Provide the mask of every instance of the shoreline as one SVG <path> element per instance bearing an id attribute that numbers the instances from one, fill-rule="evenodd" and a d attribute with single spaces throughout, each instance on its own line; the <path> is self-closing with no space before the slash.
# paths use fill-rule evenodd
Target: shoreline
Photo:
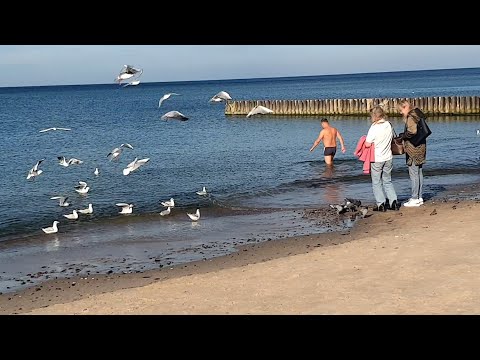
<path id="1" fill-rule="evenodd" d="M 358 246 L 365 241 L 391 234 L 398 225 L 407 220 L 413 215 L 429 220 L 435 217 L 429 215 L 434 208 L 441 214 L 451 213 L 450 215 L 461 214 L 463 210 L 473 208 L 480 211 L 479 200 L 443 200 L 435 199 L 421 207 L 414 209 L 407 209 L 403 208 L 397 212 L 389 211 L 385 213 L 377 213 L 356 223 L 353 228 L 340 231 L 320 234 L 286 238 L 278 240 L 242 245 L 237 247 L 237 252 L 207 260 L 193 262 L 156 270 L 149 270 L 142 273 L 99 275 L 58 280 L 50 280 L 40 285 L 17 292 L 0 295 L 0 314 L 19 314 L 34 311 L 38 312 L 49 311 L 53 305 L 62 306 L 103 296 L 130 289 L 136 289 L 140 291 L 149 287 L 165 284 L 174 281 L 188 282 L 192 277 L 205 276 L 210 276 L 226 271 L 235 271 L 278 261 L 288 261 L 297 256 L 308 256 L 312 253 L 318 253 L 318 249 L 329 252 L 346 244 Z"/>

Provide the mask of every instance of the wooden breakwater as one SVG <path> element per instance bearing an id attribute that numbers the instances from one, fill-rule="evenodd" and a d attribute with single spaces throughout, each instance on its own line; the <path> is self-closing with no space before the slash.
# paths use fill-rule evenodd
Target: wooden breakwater
<path id="1" fill-rule="evenodd" d="M 303 100 L 236 100 L 228 101 L 225 106 L 225 115 L 245 115 L 256 106 L 261 105 L 273 110 L 273 115 L 321 116 L 324 115 L 369 115 L 369 111 L 373 106 L 384 103 L 384 108 L 388 115 L 400 115 L 397 110 L 397 106 L 400 101 L 406 99 L 410 101 L 414 106 L 419 108 L 427 115 L 476 115 L 480 114 L 480 98 L 477 96 L 442 96 L 440 97 L 393 98 L 348 99 L 325 99 Z"/>

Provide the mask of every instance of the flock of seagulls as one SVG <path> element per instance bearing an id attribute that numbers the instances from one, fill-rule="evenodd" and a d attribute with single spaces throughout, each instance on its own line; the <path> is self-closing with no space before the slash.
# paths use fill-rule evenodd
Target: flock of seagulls
<path id="1" fill-rule="evenodd" d="M 189 119 L 188 117 L 178 111 L 169 111 L 160 118 L 165 121 L 170 120 L 176 120 L 185 121 Z M 225 91 L 221 91 L 214 96 L 208 101 L 211 103 L 227 102 L 233 99 L 230 94 Z M 246 117 L 249 118 L 254 115 L 259 115 L 272 114 L 274 111 L 264 106 L 255 106 L 247 115 Z M 162 104 L 165 100 L 169 99 L 173 96 L 179 96 L 182 94 L 174 93 L 168 93 L 159 98 L 158 108 L 160 108 Z"/>
<path id="2" fill-rule="evenodd" d="M 122 86 L 135 86 L 141 83 L 139 79 L 143 73 L 143 69 L 129 65 L 124 65 L 122 69 L 114 80 L 119 84 L 126 80 L 130 81 Z M 149 162 L 150 158 L 139 159 L 137 157 L 121 172 L 126 176 L 137 170 L 142 166 Z M 128 143 L 124 143 L 114 149 L 106 156 L 111 161 L 118 161 L 124 149 L 134 150 L 132 145 Z M 86 209 L 74 209 L 72 213 L 63 215 L 66 219 L 75 220 L 79 219 L 79 214 L 86 215 L 93 214 L 93 205 L 90 203 Z M 171 120 L 176 120 L 185 121 L 190 119 L 179 111 L 170 111 L 161 116 L 161 119 L 166 121 Z M 210 103 L 214 103 L 227 102 L 233 99 L 227 91 L 220 91 L 209 100 Z M 74 165 L 82 165 L 84 161 L 74 158 L 67 159 L 65 156 L 57 156 L 60 166 L 67 167 Z M 45 159 L 40 159 L 29 171 L 27 175 L 27 179 L 34 179 L 44 172 L 39 167 Z M 256 106 L 248 113 L 247 118 L 255 115 L 272 114 L 273 111 L 263 106 Z M 173 198 L 160 204 L 167 208 L 159 213 L 162 216 L 167 216 L 171 214 L 173 208 L 175 208 L 175 202 Z M 90 186 L 84 181 L 80 181 L 74 188 L 79 195 L 85 195 L 90 191 Z M 134 204 L 120 203 L 114 204 L 121 208 L 119 214 L 132 214 L 133 210 Z M 58 205 L 65 208 L 70 206 L 67 196 L 52 196 L 50 200 L 58 200 Z M 47 234 L 57 233 L 59 221 L 55 220 L 51 227 L 42 228 L 42 231 Z M 179 96 L 182 94 L 174 93 L 167 93 L 160 98 L 158 104 L 158 108 L 162 107 L 163 102 L 175 96 Z M 44 133 L 52 131 L 71 131 L 71 128 L 59 127 L 51 127 L 38 131 Z M 198 221 L 200 218 L 200 210 L 198 207 L 195 213 L 187 213 L 187 216 L 193 221 Z M 196 192 L 197 195 L 202 196 L 208 195 L 205 185 L 201 190 Z M 98 177 L 100 172 L 97 166 L 93 173 Z"/>
<path id="3" fill-rule="evenodd" d="M 94 211 L 92 203 L 89 203 L 87 208 L 78 210 L 74 209 L 71 213 L 63 215 L 67 220 L 79 220 L 79 214 L 86 215 L 91 215 Z M 123 171 L 123 175 L 128 175 L 149 161 L 149 158 L 139 159 L 136 157 Z M 107 156 L 112 161 L 117 161 L 124 148 L 133 149 L 132 144 L 124 143 L 110 152 Z M 161 202 L 161 205 L 168 208 L 160 212 L 160 216 L 166 216 L 171 214 L 171 210 L 175 207 L 175 200 L 172 198 L 169 200 Z M 74 164 L 79 165 L 83 164 L 83 161 L 73 158 L 67 160 L 63 155 L 58 158 L 60 166 L 67 167 Z M 38 167 L 45 159 L 40 159 L 27 174 L 27 179 L 34 178 L 44 172 Z M 81 195 L 85 195 L 89 192 L 90 187 L 86 181 L 79 181 L 74 190 Z M 119 214 L 132 214 L 133 210 L 134 204 L 120 203 L 114 204 L 121 208 Z M 52 200 L 57 200 L 59 206 L 65 208 L 71 205 L 68 201 L 69 197 L 58 195 L 50 198 Z M 42 231 L 47 234 L 57 233 L 59 221 L 55 220 L 51 227 L 42 228 Z M 187 213 L 188 217 L 193 221 L 198 221 L 200 218 L 200 210 L 197 208 L 196 214 Z M 195 193 L 203 197 L 208 194 L 205 185 L 201 190 Z M 93 172 L 95 176 L 99 176 L 99 170 L 97 166 Z"/>

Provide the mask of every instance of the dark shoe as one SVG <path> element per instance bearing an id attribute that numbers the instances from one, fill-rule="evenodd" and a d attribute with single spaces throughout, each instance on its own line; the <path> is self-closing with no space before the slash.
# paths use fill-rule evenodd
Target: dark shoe
<path id="1" fill-rule="evenodd" d="M 385 204 L 381 203 L 383 204 L 377 205 L 379 206 L 375 205 L 373 208 L 373 211 L 378 211 L 385 212 L 386 210 Z"/>
<path id="2" fill-rule="evenodd" d="M 400 208 L 400 203 L 396 200 L 394 200 L 391 205 L 389 209 L 391 210 L 398 211 Z"/>

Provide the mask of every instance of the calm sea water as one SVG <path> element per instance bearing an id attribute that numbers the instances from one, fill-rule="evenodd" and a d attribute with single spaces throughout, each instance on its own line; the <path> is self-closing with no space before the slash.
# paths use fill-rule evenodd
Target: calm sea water
<path id="1" fill-rule="evenodd" d="M 332 118 L 332 124 L 341 131 L 346 141 L 347 153 L 338 153 L 334 170 L 329 172 L 324 166 L 321 146 L 312 154 L 308 151 L 320 129 L 319 118 L 260 117 L 248 119 L 241 117 L 224 117 L 224 104 L 209 104 L 208 100 L 219 91 L 226 89 L 234 99 L 291 99 L 478 95 L 480 91 L 480 69 L 449 70 L 269 79 L 162 83 L 143 83 L 136 87 L 119 88 L 115 85 L 67 86 L 20 88 L 0 88 L 0 130 L 3 141 L 0 163 L 2 174 L 0 178 L 0 241 L 4 255 L 14 248 L 17 254 L 32 252 L 35 244 L 52 241 L 39 230 L 57 220 L 61 222 L 55 250 L 64 246 L 71 248 L 105 245 L 111 234 L 111 244 L 122 238 L 160 237 L 198 240 L 199 228 L 208 238 L 223 237 L 227 231 L 224 223 L 231 221 L 231 227 L 244 220 L 217 220 L 235 215 L 240 211 L 304 209 L 342 200 L 344 196 L 355 196 L 370 203 L 373 199 L 369 177 L 362 174 L 362 165 L 353 155 L 356 142 L 369 129 L 369 118 Z M 453 184 L 478 181 L 480 177 L 480 138 L 476 134 L 480 118 L 474 116 L 429 119 L 433 134 L 429 139 L 427 162 L 425 168 L 427 197 L 435 194 Z M 408 198 L 409 185 L 403 157 L 395 157 L 393 178 L 399 196 Z M 86 206 L 93 203 L 95 213 L 76 222 L 65 219 L 62 215 Z M 149 157 L 151 161 L 129 176 L 122 176 L 122 169 L 135 158 Z M 172 196 L 178 204 L 169 218 L 159 218 L 160 202 Z M 107 153 L 124 142 L 132 143 L 134 150 L 125 149 L 118 163 L 107 161 Z M 191 119 L 185 122 L 159 120 L 160 116 L 170 110 L 178 110 Z M 45 159 L 41 167 L 45 172 L 34 181 L 26 181 L 28 170 L 41 158 Z M 57 155 L 82 159 L 82 165 L 65 168 L 58 164 Z M 198 207 L 202 209 L 202 219 L 197 227 L 191 225 L 185 213 Z M 118 215 L 117 202 L 135 203 L 132 217 Z M 73 188 L 80 180 L 88 183 L 91 189 L 87 196 L 78 195 Z M 61 209 L 50 196 L 69 195 L 70 207 Z M 72 128 L 70 132 L 38 133 L 41 129 L 54 126 Z M 158 109 L 158 99 L 168 91 L 182 94 L 168 100 Z M 212 195 L 203 199 L 194 193 L 205 186 Z M 286 229 L 264 219 L 258 222 L 282 232 Z M 404 127 L 400 118 L 391 120 L 399 133 Z M 151 227 L 131 226 L 144 221 L 156 224 L 153 231 Z M 93 176 L 95 166 L 100 169 L 100 177 Z"/>

